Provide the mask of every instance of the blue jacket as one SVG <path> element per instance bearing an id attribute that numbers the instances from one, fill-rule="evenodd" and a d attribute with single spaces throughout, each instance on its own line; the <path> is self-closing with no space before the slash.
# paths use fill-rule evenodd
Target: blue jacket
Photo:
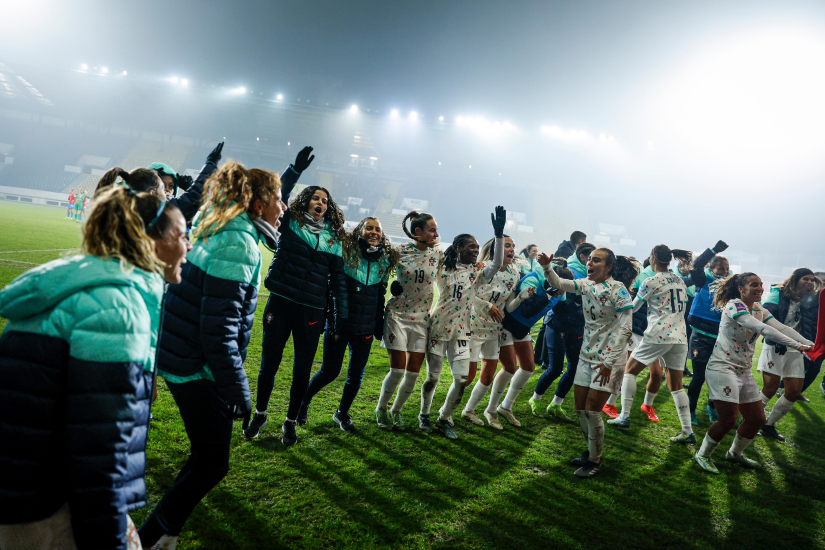
<path id="1" fill-rule="evenodd" d="M 524 338 L 536 322 L 543 318 L 563 298 L 559 297 L 550 298 L 547 293 L 550 287 L 543 275 L 539 276 L 536 272 L 531 272 L 520 279 L 514 290 L 516 295 L 524 288 L 532 287 L 536 289 L 535 294 L 525 300 L 512 312 L 506 310 L 502 325 L 517 339 Z"/>
<path id="2" fill-rule="evenodd" d="M 258 247 L 260 235 L 245 211 L 232 219 L 215 233 L 205 238 L 202 234 L 195 241 L 182 270 L 182 283 L 169 286 L 164 306 L 164 316 L 158 361 L 158 372 L 167 382 L 180 383 L 203 380 L 215 383 L 219 392 L 230 408 L 242 412 L 251 410 L 250 393 L 246 374 L 243 366 L 254 320 L 262 263 L 261 253 Z"/>
<path id="3" fill-rule="evenodd" d="M 319 235 L 314 234 L 307 228 L 291 218 L 291 209 L 286 209 L 280 229 L 281 236 L 267 275 L 264 284 L 270 292 L 293 302 L 317 309 L 325 309 L 327 305 L 327 298 L 330 293 L 334 302 L 335 314 L 340 322 L 348 317 L 347 298 L 347 286 L 342 257 L 342 247 L 332 232 L 329 222 Z M 282 193 L 284 202 L 287 202 L 298 178 L 297 172 L 289 168 L 281 180 L 283 184 Z"/>
<path id="4" fill-rule="evenodd" d="M 65 503 L 70 504 L 73 533 L 80 548 L 126 548 L 126 512 L 145 505 L 145 455 L 153 374 L 153 365 L 163 290 L 162 278 L 135 268 L 125 273 L 117 260 L 105 260 L 87 255 L 51 261 L 24 274 L 0 291 L 0 316 L 10 319 L 0 340 L 0 504 L 3 524 L 30 522 L 48 518 Z"/>

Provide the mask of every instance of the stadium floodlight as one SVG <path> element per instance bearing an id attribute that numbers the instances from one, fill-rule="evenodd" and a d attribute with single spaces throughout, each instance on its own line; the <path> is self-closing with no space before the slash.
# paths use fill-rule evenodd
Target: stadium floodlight
<path id="1" fill-rule="evenodd" d="M 246 93 L 246 88 L 242 86 L 237 88 L 230 90 L 230 93 L 238 95 L 241 95 Z"/>
<path id="2" fill-rule="evenodd" d="M 462 125 L 464 121 L 463 118 L 464 117 L 458 116 L 456 120 L 456 122 L 458 125 Z"/>
<path id="3" fill-rule="evenodd" d="M 82 64 L 81 67 L 81 69 L 85 71 L 89 68 L 87 64 Z"/>
<path id="4" fill-rule="evenodd" d="M 391 116 L 392 118 L 396 118 L 399 116 L 399 112 L 397 109 L 393 109 L 391 112 Z"/>
<path id="5" fill-rule="evenodd" d="M 103 74 L 107 74 L 108 72 L 108 68 L 104 67 L 103 68 L 102 66 L 101 71 Z"/>
<path id="6" fill-rule="evenodd" d="M 358 106 L 356 105 L 352 105 L 350 108 L 350 112 L 353 113 L 357 113 L 358 111 Z"/>
<path id="7" fill-rule="evenodd" d="M 176 84 L 178 84 L 178 78 L 174 76 L 169 79 L 171 83 Z"/>
<path id="8" fill-rule="evenodd" d="M 439 116 L 439 119 L 437 120 L 442 121 L 444 120 L 444 117 L 443 116 Z"/>
<path id="9" fill-rule="evenodd" d="M 379 159 L 378 158 L 373 156 L 371 156 L 370 159 L 371 160 L 375 161 Z"/>
<path id="10" fill-rule="evenodd" d="M 276 97 L 278 101 L 282 101 L 283 99 L 283 95 L 278 93 Z"/>
<path id="11" fill-rule="evenodd" d="M 126 76 L 128 74 L 127 71 L 124 70 L 122 73 L 122 76 Z"/>
<path id="12" fill-rule="evenodd" d="M 188 79 L 184 79 L 186 78 L 182 79 L 181 78 L 180 85 L 184 87 L 188 87 L 188 83 L 189 85 Z"/>
<path id="13" fill-rule="evenodd" d="M 469 165 L 469 169 L 472 169 L 472 165 Z"/>
<path id="14" fill-rule="evenodd" d="M 258 137 L 256 137 L 256 141 L 260 141 L 260 138 Z"/>
<path id="15" fill-rule="evenodd" d="M 291 142 L 289 142 L 287 143 L 288 147 L 291 146 Z"/>
<path id="16" fill-rule="evenodd" d="M 359 155 L 357 154 L 351 154 L 350 156 L 353 158 L 359 158 Z"/>
<path id="17" fill-rule="evenodd" d="M 442 163 L 439 161 L 438 164 L 440 167 Z"/>
<path id="18" fill-rule="evenodd" d="M 409 115 L 409 119 L 413 121 L 417 121 L 418 119 L 418 115 L 416 111 L 411 111 Z"/>

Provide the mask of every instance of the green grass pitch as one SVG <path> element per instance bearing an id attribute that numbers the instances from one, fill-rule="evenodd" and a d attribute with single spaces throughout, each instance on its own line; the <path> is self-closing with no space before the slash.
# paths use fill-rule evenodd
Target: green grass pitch
<path id="1" fill-rule="evenodd" d="M 314 399 L 308 426 L 298 429 L 299 444 L 287 450 L 278 442 L 291 379 L 291 349 L 287 348 L 270 405 L 270 421 L 258 441 L 246 442 L 237 423 L 233 437 L 230 474 L 197 508 L 182 533 L 179 548 L 265 549 L 270 548 L 501 548 L 674 549 L 735 548 L 804 549 L 825 547 L 825 404 L 816 384 L 806 393 L 813 403 L 797 405 L 779 426 L 789 441 L 782 443 L 757 439 L 746 454 L 764 464 L 760 471 L 746 471 L 721 460 L 733 437 L 728 436 L 715 455 L 722 474 L 716 477 L 699 470 L 691 458 L 695 448 L 671 444 L 667 439 L 680 429 L 673 403 L 664 385 L 655 403 L 661 423 L 649 423 L 639 410 L 646 376 L 642 375 L 629 431 L 607 429 L 603 467 L 596 479 L 577 480 L 567 462 L 585 448 L 578 425 L 532 417 L 527 404 L 539 374 L 533 376 L 513 409 L 524 425 L 499 432 L 457 421 L 458 442 L 436 435 L 423 435 L 413 426 L 405 433 L 381 432 L 374 423 L 373 411 L 388 364 L 387 353 L 375 344 L 360 393 L 351 412 L 357 428 L 355 435 L 341 432 L 331 420 L 340 396 L 345 374 Z M 79 245 L 80 226 L 67 220 L 63 209 L 1 202 L 0 215 L 0 288 L 34 265 L 54 259 Z M 148 488 L 150 505 L 157 503 L 187 457 L 188 442 L 173 399 L 161 383 L 148 449 Z M 254 394 L 260 358 L 260 317 L 267 297 L 261 296 L 246 368 Z M 451 381 L 447 368 L 434 401 L 437 409 Z M 416 391 L 404 412 L 412 424 L 420 402 Z M 707 430 L 708 417 L 700 412 L 699 440 Z M 139 526 L 150 510 L 135 511 L 133 518 Z M 572 394 L 564 405 L 572 417 Z M 706 403 L 706 391 L 700 401 L 700 411 Z M 320 348 L 314 369 L 320 365 Z"/>

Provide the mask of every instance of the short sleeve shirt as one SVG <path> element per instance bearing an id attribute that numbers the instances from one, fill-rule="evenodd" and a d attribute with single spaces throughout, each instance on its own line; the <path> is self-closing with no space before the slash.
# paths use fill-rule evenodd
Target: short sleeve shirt
<path id="1" fill-rule="evenodd" d="M 452 270 L 443 269 L 437 276 L 437 282 L 439 297 L 430 317 L 428 332 L 430 340 L 440 340 L 467 339 L 471 336 L 470 314 L 476 292 L 481 283 L 483 267 L 478 264 L 457 264 L 456 269 Z"/>
<path id="2" fill-rule="evenodd" d="M 482 283 L 477 290 L 471 313 L 471 321 L 472 339 L 486 340 L 499 336 L 502 324 L 489 317 L 489 308 L 491 304 L 504 313 L 504 306 L 509 300 L 520 278 L 519 270 L 512 265 L 503 271 L 498 271 L 493 277 L 492 281 L 487 284 Z"/>
<path id="3" fill-rule="evenodd" d="M 399 247 L 400 260 L 396 270 L 396 280 L 404 287 L 401 295 L 392 297 L 388 300 L 386 310 L 387 315 L 395 319 L 415 323 L 427 323 L 434 299 L 434 285 L 436 280 L 438 265 L 442 252 L 434 247 L 424 251 L 418 250 L 412 242 Z"/>
<path id="4" fill-rule="evenodd" d="M 632 308 L 632 302 L 629 294 L 624 285 L 611 277 L 601 283 L 595 283 L 587 279 L 578 279 L 573 281 L 575 287 L 574 292 L 582 295 L 582 304 L 585 321 L 585 328 L 580 358 L 585 361 L 596 364 L 601 363 L 606 353 L 610 351 L 609 343 L 614 323 L 618 318 L 619 312 Z"/>
<path id="5" fill-rule="evenodd" d="M 718 336 L 707 368 L 717 370 L 731 369 L 740 374 L 751 369 L 754 352 L 758 333 L 750 330 L 739 324 L 736 319 L 742 315 L 749 314 L 763 323 L 774 317 L 759 304 L 754 304 L 752 311 L 748 311 L 747 307 L 741 299 L 729 300 L 722 312 Z"/>
<path id="6" fill-rule="evenodd" d="M 645 279 L 640 286 L 637 297 L 647 303 L 648 307 L 647 319 L 648 324 L 644 334 L 643 341 L 649 344 L 687 344 L 685 316 L 685 307 L 688 297 L 686 287 L 681 277 L 669 272 L 655 274 Z"/>

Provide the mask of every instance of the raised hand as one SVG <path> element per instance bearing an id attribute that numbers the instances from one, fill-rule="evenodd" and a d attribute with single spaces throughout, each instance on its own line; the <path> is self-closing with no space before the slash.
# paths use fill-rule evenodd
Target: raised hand
<path id="1" fill-rule="evenodd" d="M 224 142 L 220 142 L 207 157 L 207 163 L 209 163 L 217 165 L 221 158 L 223 146 L 224 146 Z"/>
<path id="2" fill-rule="evenodd" d="M 391 283 L 390 287 L 391 295 L 394 296 L 398 296 L 402 294 L 403 292 L 403 287 L 399 281 L 396 280 Z"/>
<path id="3" fill-rule="evenodd" d="M 176 174 L 176 178 L 178 183 L 178 186 L 185 191 L 189 189 L 193 183 L 193 179 L 191 176 Z"/>
<path id="4" fill-rule="evenodd" d="M 536 260 L 540 265 L 545 266 L 549 264 L 550 264 L 554 257 L 554 255 L 547 255 L 547 254 L 543 252 L 538 255 L 538 256 Z"/>
<path id="5" fill-rule="evenodd" d="M 491 218 L 494 229 L 495 235 L 498 238 L 503 236 L 504 228 L 506 224 L 506 211 L 503 206 L 495 206 L 495 214 L 491 214 Z"/>
<path id="6" fill-rule="evenodd" d="M 293 164 L 293 168 L 298 172 L 302 172 L 308 168 L 314 159 L 315 157 L 314 155 L 310 156 L 314 147 L 308 146 L 300 150 Z"/>
<path id="7" fill-rule="evenodd" d="M 712 249 L 716 254 L 719 254 L 727 249 L 728 247 L 727 243 L 721 240 L 720 239 Z"/>

